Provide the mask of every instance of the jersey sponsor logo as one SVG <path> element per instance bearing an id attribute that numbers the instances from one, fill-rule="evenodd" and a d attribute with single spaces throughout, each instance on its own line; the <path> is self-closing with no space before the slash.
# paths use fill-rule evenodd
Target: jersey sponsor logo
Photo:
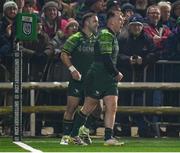
<path id="1" fill-rule="evenodd" d="M 74 93 L 79 93 L 79 90 L 78 89 L 74 89 Z"/>
<path id="2" fill-rule="evenodd" d="M 99 96 L 100 94 L 100 92 L 96 90 L 93 95 L 95 96 Z"/>

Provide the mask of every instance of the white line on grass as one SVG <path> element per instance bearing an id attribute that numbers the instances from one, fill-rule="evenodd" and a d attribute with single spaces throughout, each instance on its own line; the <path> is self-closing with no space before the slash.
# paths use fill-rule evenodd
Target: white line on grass
<path id="1" fill-rule="evenodd" d="M 40 150 L 34 149 L 34 148 L 24 143 L 20 142 L 12 142 L 15 144 L 19 146 L 28 151 L 35 153 L 44 153 Z"/>

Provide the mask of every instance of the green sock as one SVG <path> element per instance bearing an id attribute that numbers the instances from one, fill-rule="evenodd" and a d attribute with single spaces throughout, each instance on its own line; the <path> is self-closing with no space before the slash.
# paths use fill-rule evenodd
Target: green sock
<path id="1" fill-rule="evenodd" d="M 68 120 L 64 119 L 63 122 L 63 135 L 70 135 L 73 125 L 73 120 Z"/>
<path id="2" fill-rule="evenodd" d="M 112 138 L 113 136 L 113 130 L 110 128 L 105 128 L 105 139 L 104 137 L 105 141 Z"/>
<path id="3" fill-rule="evenodd" d="M 78 111 L 75 117 L 73 128 L 71 134 L 72 138 L 73 137 L 77 136 L 79 132 L 79 128 L 84 124 L 85 124 L 86 120 L 87 120 L 87 116 L 80 111 Z"/>

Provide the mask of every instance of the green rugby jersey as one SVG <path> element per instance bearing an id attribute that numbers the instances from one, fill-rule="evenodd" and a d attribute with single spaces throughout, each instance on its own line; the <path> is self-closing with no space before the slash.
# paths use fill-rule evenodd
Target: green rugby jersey
<path id="1" fill-rule="evenodd" d="M 86 75 L 87 72 L 90 66 L 94 59 L 94 45 L 96 37 L 93 34 L 88 38 L 85 33 L 81 32 L 77 32 L 68 38 L 63 47 L 63 49 L 62 51 L 67 53 L 72 57 L 71 61 L 72 63 L 75 67 L 82 75 L 82 76 Z"/>
<path id="2" fill-rule="evenodd" d="M 113 64 L 115 65 L 117 64 L 117 60 L 119 49 L 118 41 L 116 35 L 109 29 L 105 29 L 101 30 L 97 38 L 97 40 L 95 46 L 95 62 L 102 63 L 103 65 L 102 56 L 104 54 L 109 54 L 111 57 Z"/>

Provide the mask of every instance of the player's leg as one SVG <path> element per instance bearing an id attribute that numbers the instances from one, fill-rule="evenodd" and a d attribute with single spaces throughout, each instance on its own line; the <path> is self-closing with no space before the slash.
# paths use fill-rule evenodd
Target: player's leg
<path id="1" fill-rule="evenodd" d="M 117 141 L 114 137 L 113 139 L 113 131 L 115 119 L 116 115 L 117 105 L 118 96 L 112 95 L 108 95 L 110 96 L 105 96 L 103 99 L 105 106 L 105 121 L 104 119 L 105 125 L 105 141 L 104 145 L 121 145 L 125 143 Z"/>
<path id="2" fill-rule="evenodd" d="M 79 105 L 80 98 L 79 97 L 69 96 L 67 98 L 67 103 L 66 110 L 64 114 L 63 125 L 63 136 L 60 142 L 60 144 L 64 145 L 68 145 L 69 141 L 69 136 L 71 132 L 73 126 L 73 122 L 74 116 L 76 110 Z"/>
<path id="3" fill-rule="evenodd" d="M 95 108 L 98 102 L 98 100 L 90 97 L 86 97 L 85 100 L 84 104 L 82 108 L 79 112 L 77 112 L 74 123 L 73 128 L 71 134 L 72 139 L 73 137 L 73 141 L 77 141 L 75 139 L 77 138 L 79 142 L 78 132 L 79 134 L 79 128 L 83 125 L 84 125 L 87 119 L 87 118 L 92 112 Z M 73 143 L 77 144 L 76 142 Z M 81 141 L 82 143 L 84 142 L 82 141 Z M 80 145 L 82 145 L 81 143 Z"/>

